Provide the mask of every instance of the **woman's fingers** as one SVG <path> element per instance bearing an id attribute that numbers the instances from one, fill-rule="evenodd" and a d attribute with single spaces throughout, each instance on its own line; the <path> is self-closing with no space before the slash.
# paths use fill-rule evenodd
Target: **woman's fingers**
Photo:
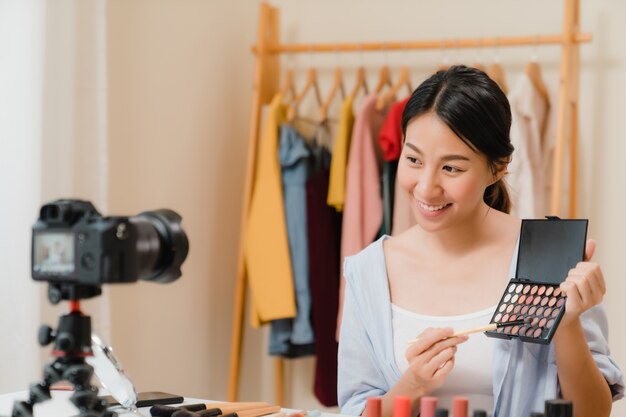
<path id="1" fill-rule="evenodd" d="M 406 356 L 410 363 L 410 358 L 420 355 L 438 341 L 451 337 L 453 333 L 453 328 L 427 328 L 418 336 L 417 341 L 410 345 L 406 352 Z"/>

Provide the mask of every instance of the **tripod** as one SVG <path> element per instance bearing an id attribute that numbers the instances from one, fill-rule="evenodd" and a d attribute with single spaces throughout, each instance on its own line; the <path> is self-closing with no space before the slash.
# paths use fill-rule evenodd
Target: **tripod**
<path id="1" fill-rule="evenodd" d="M 86 363 L 85 358 L 93 355 L 91 347 L 91 318 L 80 311 L 80 299 L 92 297 L 101 293 L 101 289 L 97 287 L 68 284 L 50 284 L 48 294 L 50 300 L 54 305 L 64 298 L 70 301 L 70 313 L 60 316 L 56 332 L 50 327 L 46 325 L 41 326 L 39 332 L 39 342 L 43 347 L 54 341 L 55 345 L 52 354 L 56 359 L 52 362 L 44 366 L 44 372 L 43 381 L 30 385 L 28 401 L 15 401 L 11 417 L 32 417 L 35 404 L 51 399 L 50 388 L 53 384 L 59 381 L 69 381 L 74 387 L 74 393 L 69 400 L 79 409 L 78 417 L 116 417 L 116 413 L 108 411 L 106 401 L 98 398 L 97 388 L 89 383 L 94 371 L 92 366 Z"/>

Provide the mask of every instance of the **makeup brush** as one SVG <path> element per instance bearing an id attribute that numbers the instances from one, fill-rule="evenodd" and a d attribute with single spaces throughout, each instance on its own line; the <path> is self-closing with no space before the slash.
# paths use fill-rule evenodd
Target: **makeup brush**
<path id="1" fill-rule="evenodd" d="M 523 325 L 531 322 L 533 320 L 528 317 L 527 318 L 503 323 L 493 323 L 485 326 L 474 328 L 464 330 L 455 332 L 451 337 L 454 337 L 463 335 L 467 335 L 480 332 L 492 331 L 498 328 L 511 326 L 518 325 Z M 416 342 L 420 339 L 416 338 L 409 341 L 406 343 L 411 344 Z"/>
<path id="2" fill-rule="evenodd" d="M 280 412 L 280 406 L 270 406 L 268 407 L 263 407 L 255 409 L 240 411 L 242 412 L 235 412 L 223 415 L 223 417 L 259 417 Z M 206 411 L 200 411 L 194 412 L 187 410 L 182 409 L 177 411 L 170 417 L 205 417 L 208 415 Z"/>
<path id="3" fill-rule="evenodd" d="M 156 405 L 151 408 L 150 412 L 153 417 L 171 417 L 176 412 L 182 410 L 193 411 L 191 412 L 204 411 L 205 416 L 211 415 L 216 416 L 241 411 L 270 406 L 270 404 L 263 402 L 208 402 L 206 403 L 190 404 L 178 406 Z"/>
<path id="4" fill-rule="evenodd" d="M 452 336 L 453 337 L 464 335 L 467 335 L 480 332 L 492 331 L 498 328 L 511 326 L 518 325 L 523 325 L 531 322 L 533 320 L 530 318 L 524 318 L 526 319 L 521 319 L 507 322 L 503 323 L 494 323 L 484 326 L 476 328 L 473 328 L 455 332 Z"/>

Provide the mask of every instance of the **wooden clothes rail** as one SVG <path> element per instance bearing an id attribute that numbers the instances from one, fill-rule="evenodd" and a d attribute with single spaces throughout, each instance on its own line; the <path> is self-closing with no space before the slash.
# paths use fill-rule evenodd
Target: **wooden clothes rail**
<path id="1" fill-rule="evenodd" d="M 578 98 L 579 92 L 579 44 L 591 41 L 591 34 L 579 32 L 579 0 L 564 0 L 563 28 L 561 34 L 532 36 L 485 38 L 467 38 L 447 40 L 414 40 L 395 42 L 339 43 L 331 44 L 281 44 L 279 40 L 279 10 L 265 3 L 261 3 L 256 45 L 251 48 L 256 57 L 250 119 L 250 129 L 239 246 L 231 345 L 228 401 L 237 401 L 238 397 L 243 323 L 243 316 L 245 309 L 246 275 L 244 260 L 244 240 L 255 172 L 261 107 L 270 101 L 278 90 L 280 69 L 280 55 L 285 53 L 342 52 L 455 48 L 471 48 L 558 44 L 562 47 L 557 108 L 556 136 L 550 204 L 550 215 L 562 215 L 562 196 L 566 147 L 569 142 L 569 197 L 567 217 L 575 217 L 576 211 Z M 275 362 L 275 404 L 283 404 L 283 362 L 279 357 Z"/>

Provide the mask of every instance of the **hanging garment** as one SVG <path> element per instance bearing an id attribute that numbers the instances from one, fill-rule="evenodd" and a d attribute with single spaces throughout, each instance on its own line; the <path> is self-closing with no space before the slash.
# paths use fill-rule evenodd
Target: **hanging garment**
<path id="1" fill-rule="evenodd" d="M 311 321 L 311 297 L 309 285 L 309 262 L 307 228 L 306 193 L 306 184 L 309 174 L 310 152 L 305 139 L 287 124 L 282 124 L 280 130 L 279 160 L 281 168 L 284 208 L 291 264 L 293 274 L 297 313 L 295 318 L 282 319 L 271 321 L 269 354 L 292 358 L 314 354 L 314 336 Z"/>
<path id="2" fill-rule="evenodd" d="M 341 244 L 341 259 L 359 252 L 375 239 L 381 226 L 382 218 L 382 205 L 380 176 L 382 161 L 382 152 L 377 140 L 380 129 L 384 121 L 386 110 L 376 110 L 377 95 L 373 93 L 366 97 L 355 117 L 348 159 L 346 174 L 346 185 Z M 340 306 L 338 316 L 337 333 L 339 330 L 342 310 L 341 305 L 344 283 L 341 278 L 340 291 Z"/>
<path id="3" fill-rule="evenodd" d="M 321 143 L 328 143 L 318 139 L 316 145 L 312 147 L 313 171 L 306 185 L 307 195 L 307 222 L 309 257 L 309 278 L 312 301 L 312 319 L 315 336 L 315 351 L 316 357 L 314 387 L 314 394 L 322 405 L 329 407 L 337 405 L 337 361 L 338 345 L 335 338 L 336 321 L 339 299 L 339 276 L 340 272 L 339 255 L 341 224 L 341 213 L 326 204 L 328 191 L 330 154 Z M 324 128 L 320 128 L 317 133 L 322 134 Z"/>
<path id="4" fill-rule="evenodd" d="M 346 168 L 354 120 L 353 109 L 353 97 L 347 96 L 341 105 L 339 123 L 335 138 L 330 169 L 330 175 L 327 204 L 335 208 L 339 212 L 343 211 L 345 198 L 346 176 Z"/>
<path id="5" fill-rule="evenodd" d="M 245 262 L 252 295 L 252 325 L 256 327 L 268 321 L 283 318 L 294 317 L 296 313 L 292 274 L 284 212 L 280 165 L 278 159 L 278 128 L 285 118 L 285 108 L 282 104 L 282 95 L 278 94 L 274 97 L 269 106 L 263 132 L 245 236 L 244 249 Z"/>
<path id="6" fill-rule="evenodd" d="M 395 198 L 396 176 L 398 162 L 402 149 L 403 140 L 402 127 L 402 115 L 409 97 L 395 103 L 390 107 L 378 136 L 378 141 L 383 153 L 384 163 L 382 177 L 383 201 L 383 227 L 379 235 L 392 234 L 393 226 L 393 218 Z"/>
<path id="7" fill-rule="evenodd" d="M 415 204 L 411 197 L 407 193 L 399 184 L 396 177 L 394 197 L 392 235 L 394 236 L 405 231 L 416 224 L 416 220 L 410 204 Z M 401 164 L 403 161 L 399 161 Z"/>
<path id="8" fill-rule="evenodd" d="M 549 108 L 549 104 L 539 92 L 526 74 L 521 74 L 509 95 L 512 114 L 511 141 L 515 149 L 511 162 L 508 168 L 509 173 L 506 179 L 511 191 L 512 208 L 511 213 L 522 218 L 534 218 L 543 217 L 546 213 L 544 194 L 545 187 L 544 159 L 549 155 L 543 147 L 543 134 Z"/>

